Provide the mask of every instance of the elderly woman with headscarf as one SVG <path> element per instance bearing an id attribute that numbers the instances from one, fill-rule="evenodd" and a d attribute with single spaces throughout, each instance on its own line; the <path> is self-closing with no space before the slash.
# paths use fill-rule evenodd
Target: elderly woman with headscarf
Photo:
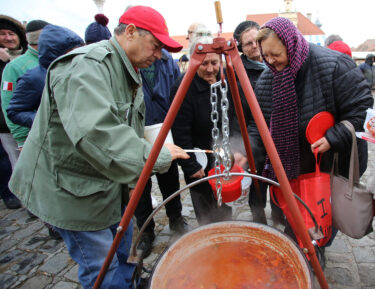
<path id="1" fill-rule="evenodd" d="M 196 148 L 212 150 L 213 141 L 211 132 L 213 127 L 211 119 L 211 112 L 210 91 L 211 85 L 220 80 L 220 56 L 215 53 L 208 53 L 193 79 L 172 127 L 173 137 L 175 144 L 185 149 L 191 149 Z M 208 182 L 203 182 L 190 188 L 190 192 L 195 213 L 199 224 L 201 225 L 217 221 L 225 220 L 231 218 L 231 208 L 224 204 L 220 207 L 218 207 L 211 188 Z M 207 176 L 208 172 L 214 165 L 212 154 L 207 154 L 208 160 L 207 168 L 203 168 L 194 154 L 190 153 L 190 159 L 181 161 L 179 163 L 184 173 L 186 183 L 188 184 Z M 194 51 L 195 45 L 198 43 L 207 44 L 212 43 L 212 36 L 203 36 L 195 39 L 190 49 L 190 56 Z M 222 112 L 220 106 L 222 96 L 218 90 L 218 107 L 219 119 L 217 127 L 221 127 Z M 182 79 L 179 79 L 171 90 L 171 97 L 174 98 Z M 230 102 L 228 113 L 232 119 L 234 110 L 233 106 Z M 228 92 L 228 99 L 231 99 Z"/>
<path id="2" fill-rule="evenodd" d="M 349 164 L 351 143 L 351 133 L 340 121 L 349 120 L 357 131 L 363 130 L 363 123 L 365 119 L 367 109 L 373 106 L 373 98 L 362 73 L 351 58 L 344 54 L 319 46 L 307 42 L 292 22 L 285 18 L 277 17 L 267 22 L 260 30 L 257 37 L 262 56 L 268 68 L 264 72 L 258 80 L 255 92 L 277 150 L 289 180 L 296 179 L 299 175 L 315 171 L 315 159 L 312 151 L 317 147 L 319 153 L 323 153 L 321 161 L 321 171 L 330 172 L 334 152 L 339 152 L 339 173 L 347 176 Z M 333 114 L 335 121 L 335 125 L 329 129 L 324 136 L 313 144 L 309 144 L 305 136 L 306 128 L 308 123 L 312 117 L 322 111 L 327 111 Z M 357 140 L 358 144 L 360 167 L 360 175 L 364 172 L 367 166 L 367 144 L 361 140 Z M 263 156 L 258 154 L 254 158 L 261 157 L 265 160 L 263 175 L 276 181 L 275 173 L 265 150 Z M 250 137 L 253 143 L 261 144 L 259 133 L 254 122 L 250 122 Z"/>

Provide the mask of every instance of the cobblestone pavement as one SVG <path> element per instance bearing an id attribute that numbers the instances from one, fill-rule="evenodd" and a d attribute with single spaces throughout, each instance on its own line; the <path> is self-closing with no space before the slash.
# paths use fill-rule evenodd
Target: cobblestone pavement
<path id="1" fill-rule="evenodd" d="M 0 289 L 10 288 L 39 289 L 45 288 L 60 289 L 70 289 L 81 288 L 77 278 L 77 266 L 69 256 L 63 242 L 51 240 L 48 235 L 48 231 L 40 220 L 30 218 L 25 209 L 7 210 L 2 201 L 0 207 Z M 339 233 L 330 247 L 326 249 L 326 267 L 324 272 L 330 288 L 357 289 L 364 288 L 368 289 L 375 288 L 375 232 L 359 240 L 352 239 Z M 145 268 L 152 269 L 157 259 L 161 255 L 165 248 L 179 237 L 170 231 L 164 208 L 155 215 L 157 237 L 154 242 L 154 247 L 151 255 L 144 260 Z M 193 227 L 197 226 L 189 193 L 185 191 L 182 195 L 183 207 L 183 214 Z M 362 182 L 366 183 L 367 178 L 375 173 L 375 144 L 369 143 L 369 161 L 367 170 L 362 178 Z M 236 211 L 236 219 L 252 221 L 252 219 L 248 206 L 245 204 Z M 153 195 L 161 203 L 161 196 L 155 183 L 153 189 Z M 268 224 L 272 225 L 269 206 L 266 210 Z"/>

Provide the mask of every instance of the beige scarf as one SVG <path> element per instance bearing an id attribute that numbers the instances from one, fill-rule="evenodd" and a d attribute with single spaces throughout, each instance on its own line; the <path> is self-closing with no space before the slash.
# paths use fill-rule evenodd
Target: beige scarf
<path id="1" fill-rule="evenodd" d="M 16 58 L 22 54 L 22 50 L 23 50 L 22 48 L 18 50 L 8 50 L 8 52 L 10 56 L 10 60 L 12 60 Z"/>

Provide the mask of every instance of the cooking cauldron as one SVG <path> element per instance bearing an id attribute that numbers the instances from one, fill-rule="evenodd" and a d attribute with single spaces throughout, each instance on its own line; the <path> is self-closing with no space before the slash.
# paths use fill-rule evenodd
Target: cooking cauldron
<path id="1" fill-rule="evenodd" d="M 184 235 L 165 251 L 156 264 L 150 279 L 149 288 L 154 289 L 194 289 L 198 288 L 205 289 L 274 288 L 281 289 L 286 288 L 291 289 L 295 288 L 306 289 L 313 288 L 311 274 L 306 260 L 299 248 L 288 236 L 274 228 L 264 225 L 250 222 L 238 221 L 230 221 L 210 224 L 198 228 Z"/>

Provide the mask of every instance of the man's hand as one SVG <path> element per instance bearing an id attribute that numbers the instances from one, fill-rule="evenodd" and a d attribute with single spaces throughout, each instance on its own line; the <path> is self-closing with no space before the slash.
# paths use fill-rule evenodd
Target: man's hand
<path id="1" fill-rule="evenodd" d="M 8 49 L 6 48 L 0 48 L 0 60 L 4 62 L 8 62 L 10 60 L 10 56 L 8 52 Z"/>
<path id="2" fill-rule="evenodd" d="M 173 144 L 167 143 L 168 144 L 164 144 L 164 145 L 169 151 L 172 156 L 172 160 L 179 159 L 177 158 L 183 159 L 187 159 L 191 157 L 181 148 L 180 147 Z"/>
<path id="3" fill-rule="evenodd" d="M 329 143 L 325 137 L 323 137 L 311 145 L 311 149 L 314 154 L 314 148 L 318 148 L 318 153 L 323 153 L 329 150 L 331 147 Z"/>
<path id="4" fill-rule="evenodd" d="M 191 178 L 195 178 L 199 179 L 205 177 L 205 173 L 203 168 L 201 168 L 201 169 L 189 177 Z"/>

